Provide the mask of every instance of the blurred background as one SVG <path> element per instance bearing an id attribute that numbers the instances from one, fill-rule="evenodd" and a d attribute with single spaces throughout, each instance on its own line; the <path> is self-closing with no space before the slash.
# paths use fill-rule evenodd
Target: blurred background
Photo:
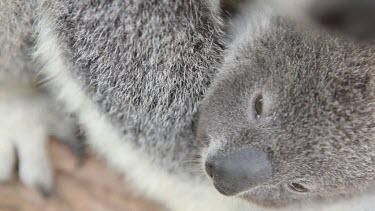
<path id="1" fill-rule="evenodd" d="M 80 165 L 76 158 L 67 148 L 56 141 L 51 141 L 49 146 L 53 164 L 55 170 L 56 188 L 52 196 L 46 197 L 36 190 L 24 187 L 23 185 L 19 184 L 16 178 L 9 183 L 0 185 L 0 211 L 96 211 L 160 211 L 164 210 L 158 205 L 136 194 L 124 181 L 125 177 L 110 170 L 105 163 L 92 155 L 88 155 Z"/>

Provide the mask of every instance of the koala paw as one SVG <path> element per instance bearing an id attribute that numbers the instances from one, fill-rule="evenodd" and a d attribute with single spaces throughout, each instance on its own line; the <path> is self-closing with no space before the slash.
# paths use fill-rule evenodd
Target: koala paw
<path id="1" fill-rule="evenodd" d="M 51 112 L 50 108 L 51 106 L 46 97 L 40 94 L 26 93 L 20 94 L 8 93 L 0 92 L 0 182 L 5 182 L 13 178 L 15 167 L 18 166 L 18 170 L 19 178 L 23 184 L 30 187 L 34 187 L 41 191 L 44 195 L 48 195 L 52 193 L 53 189 L 53 172 L 52 172 L 47 149 L 47 143 L 51 134 L 50 133 L 49 124 L 52 120 Z"/>

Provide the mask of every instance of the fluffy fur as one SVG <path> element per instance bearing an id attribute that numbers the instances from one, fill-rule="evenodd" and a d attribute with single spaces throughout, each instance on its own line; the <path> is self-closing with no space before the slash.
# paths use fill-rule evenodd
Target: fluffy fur
<path id="1" fill-rule="evenodd" d="M 0 174 L 0 181 L 7 181 L 12 175 L 16 160 L 16 154 L 18 155 L 19 165 L 19 176 L 22 182 L 30 186 L 36 186 L 45 194 L 49 194 L 53 188 L 53 174 L 51 171 L 48 156 L 46 150 L 46 145 L 50 136 L 58 137 L 61 141 L 66 141 L 74 145 L 79 144 L 76 134 L 77 129 L 73 119 L 68 115 L 60 110 L 60 105 L 55 102 L 44 88 L 45 79 L 39 74 L 40 65 L 32 60 L 33 49 L 35 40 L 33 34 L 33 26 L 35 16 L 33 12 L 36 8 L 36 2 L 31 0 L 28 4 L 22 1 L 0 1 L 0 113 L 1 117 L 0 124 L 0 157 L 1 161 Z"/>
<path id="2" fill-rule="evenodd" d="M 33 66 L 38 68 L 30 68 L 41 76 L 32 83 L 27 83 L 28 88 L 32 88 L 29 97 L 38 92 L 38 84 L 41 80 L 46 82 L 43 86 L 55 96 L 52 100 L 61 101 L 69 112 L 76 113 L 87 134 L 89 145 L 105 157 L 118 169 L 127 173 L 129 179 L 133 181 L 150 197 L 162 202 L 172 210 L 229 210 L 233 207 L 247 207 L 245 203 L 230 199 L 226 199 L 210 187 L 209 183 L 201 181 L 204 177 L 195 160 L 199 152 L 194 144 L 193 119 L 196 107 L 211 79 L 219 60 L 221 49 L 219 42 L 221 35 L 218 21 L 203 2 L 199 3 L 172 1 L 161 4 L 146 1 L 140 4 L 134 3 L 134 7 L 130 8 L 123 1 L 82 3 L 77 5 L 70 2 L 50 2 L 37 1 L 34 5 L 16 1 L 3 7 L 13 12 L 9 17 L 4 15 L 3 20 L 16 20 L 12 22 L 3 21 L 3 29 L 9 30 L 23 22 L 17 18 L 24 16 L 33 20 L 34 24 L 18 26 L 25 29 L 30 33 L 16 41 L 26 46 L 24 50 L 13 46 L 9 47 L 17 53 L 23 53 Z M 143 28 L 141 20 L 155 22 L 155 27 L 142 39 L 138 39 L 140 47 L 128 52 L 135 40 L 129 40 L 143 31 L 133 28 L 120 28 L 118 34 L 120 40 L 113 40 L 114 48 L 120 48 L 121 52 L 112 51 L 110 47 L 102 59 L 112 62 L 116 67 L 110 75 L 107 68 L 99 63 L 89 69 L 84 64 L 84 59 L 91 59 L 89 51 L 82 55 L 82 59 L 76 58 L 71 44 L 81 43 L 83 48 L 87 47 L 84 40 L 71 40 L 82 33 L 89 33 L 70 27 L 74 17 L 66 16 L 74 10 L 89 14 L 88 18 L 93 18 L 96 10 L 105 7 L 94 22 L 99 23 L 104 27 L 110 23 L 120 25 L 137 24 Z M 105 79 L 101 85 L 114 86 L 114 80 L 118 80 L 123 87 L 116 91 L 108 98 L 102 98 L 107 91 L 98 87 L 96 82 L 89 83 L 89 75 Z M 13 157 L 8 146 L 14 142 L 4 139 L 4 156 L 9 162 L 4 159 L 4 173 L 8 179 Z M 87 36 L 87 40 L 96 39 L 98 28 L 86 26 L 86 17 L 76 16 L 77 25 L 91 31 L 93 37 Z M 134 77 L 139 74 L 140 80 L 130 78 L 134 82 L 130 87 L 119 78 L 129 79 L 123 75 L 127 68 L 130 75 L 134 72 Z M 140 7 L 148 8 L 145 13 L 127 17 L 122 11 L 133 12 Z M 164 54 L 153 53 L 153 59 L 143 48 L 153 51 L 158 48 L 152 44 L 164 43 L 158 50 L 164 50 Z M 48 190 L 51 186 L 51 180 L 38 178 L 38 182 L 42 181 L 46 184 L 29 184 L 42 186 Z M 165 96 L 156 108 L 149 101 L 158 98 L 160 93 Z M 154 84 L 143 83 L 143 78 L 149 72 L 154 74 L 145 78 L 155 79 Z M 16 71 L 21 76 L 25 75 L 25 69 L 13 66 L 10 71 Z M 63 37 L 64 30 L 74 31 L 78 35 L 71 37 Z M 106 39 L 117 38 L 109 31 L 100 47 L 108 44 Z M 48 126 L 52 123 L 35 119 L 34 125 Z M 14 37 L 14 33 L 1 37 L 5 44 Z M 143 62 L 151 67 L 135 69 L 137 62 Z M 133 54 L 142 54 L 147 53 L 142 60 L 132 59 Z M 36 158 L 38 152 L 46 146 L 33 144 L 40 149 L 30 155 Z M 43 175 L 48 171 L 34 166 L 35 171 Z M 31 114 L 30 105 L 25 102 L 23 110 Z M 46 109 L 40 99 L 35 101 L 41 110 Z M 120 55 L 123 61 L 114 61 L 112 55 Z M 126 92 L 133 90 L 127 99 L 120 99 Z M 128 103 L 117 109 L 113 110 L 116 103 Z M 29 38 L 36 38 L 28 46 L 25 41 Z M 155 84 L 161 84 L 154 94 L 150 89 L 156 88 Z M 115 13 L 118 17 L 107 18 L 109 13 Z M 22 139 L 21 143 L 29 150 L 26 140 Z M 51 130 L 46 130 L 42 135 L 47 137 Z M 4 71 L 5 79 L 9 81 L 10 76 Z M 14 108 L 4 104 L 8 108 L 19 114 Z M 29 134 L 27 126 L 22 134 Z M 166 80 L 171 86 L 162 86 Z M 141 97 L 150 97 L 145 103 Z M 160 116 L 163 112 L 169 113 L 166 117 Z M 196 179 L 189 179 L 190 175 L 196 175 Z M 48 162 L 47 158 L 43 156 L 42 162 Z M 36 60 L 30 61 L 33 53 Z M 97 71 L 97 75 L 91 74 L 92 70 Z M 160 61 L 153 60 L 160 55 Z M 172 23 L 175 25 L 162 25 L 165 23 Z M 44 117 L 39 112 L 37 117 Z M 25 50 L 36 51 L 31 53 Z M 4 86 L 5 91 L 10 89 Z"/>
<path id="3" fill-rule="evenodd" d="M 45 6 L 51 17 L 58 41 L 65 47 L 63 54 L 74 66 L 71 73 L 97 104 L 103 113 L 107 114 L 114 124 L 124 133 L 129 135 L 129 139 L 155 158 L 155 162 L 172 171 L 192 168 L 188 161 L 198 155 L 193 130 L 193 119 L 197 109 L 197 105 L 210 83 L 221 54 L 221 49 L 219 41 L 221 34 L 218 22 L 203 1 L 194 2 L 188 1 L 167 1 L 163 2 L 153 1 L 94 1 L 90 4 L 85 2 L 65 1 L 49 1 Z M 184 148 L 185 153 L 178 153 Z"/>
<path id="4" fill-rule="evenodd" d="M 172 211 L 207 210 L 261 210 L 266 209 L 237 198 L 230 198 L 219 195 L 201 170 L 200 153 L 203 146 L 195 138 L 196 123 L 198 106 L 215 75 L 224 54 L 225 58 L 224 75 L 229 62 L 235 60 L 236 51 L 245 62 L 248 58 L 247 49 L 256 52 L 250 55 L 264 55 L 264 43 L 254 38 L 269 34 L 263 38 L 273 46 L 294 44 L 298 46 L 296 42 L 274 43 L 275 39 L 283 36 L 283 29 L 293 28 L 288 24 L 278 25 L 266 15 L 242 17 L 250 22 L 244 31 L 238 32 L 233 28 L 232 34 L 242 34 L 234 39 L 227 53 L 223 54 L 223 37 L 221 21 L 216 15 L 218 4 L 213 2 L 182 0 L 154 1 L 102 1 L 38 0 L 26 2 L 16 1 L 1 1 L 1 27 L 6 33 L 0 34 L 0 45 L 8 47 L 1 53 L 0 74 L 8 83 L 12 77 L 17 81 L 25 77 L 25 86 L 31 92 L 21 96 L 12 92 L 6 92 L 19 100 L 23 113 L 3 101 L 1 105 L 15 113 L 32 116 L 32 123 L 24 127 L 19 123 L 17 132 L 7 134 L 29 134 L 32 125 L 44 128 L 44 132 L 39 133 L 41 144 L 30 145 L 24 137 L 18 143 L 2 134 L 1 162 L 0 176 L 8 179 L 14 158 L 13 149 L 21 152 L 20 156 L 30 156 L 32 165 L 28 165 L 40 175 L 49 171 L 42 164 L 47 162 L 44 145 L 47 136 L 59 130 L 49 127 L 57 118 L 61 119 L 61 111 L 55 103 L 61 103 L 65 110 L 76 115 L 86 134 L 89 146 L 109 161 L 111 165 L 128 175 L 128 179 L 147 196 L 160 202 Z M 360 198 L 325 206 L 325 210 L 359 208 L 371 208 L 372 194 Z M 51 188 L 51 180 L 30 177 L 35 182 L 29 183 L 29 177 L 22 180 L 28 184 Z M 210 145 L 211 153 L 224 150 L 230 142 Z M 241 67 L 228 80 L 246 71 Z M 269 201 L 274 198 L 263 198 L 261 194 L 257 202 Z M 277 58 L 281 59 L 284 51 L 276 51 Z M 259 25 L 252 18 L 261 18 L 263 24 Z M 73 122 L 67 122 L 65 129 L 74 126 Z M 57 114 L 47 119 L 45 113 Z M 211 94 L 223 80 L 219 79 Z M 287 60 L 286 65 L 298 65 Z M 2 90 L 14 89 L 5 85 Z M 9 58 L 4 52 L 13 52 Z M 287 209 L 300 210 L 299 206 Z M 10 121 L 4 121 L 3 125 L 9 125 Z M 72 137 L 72 129 L 66 137 Z M 313 211 L 317 205 L 309 205 Z M 238 49 L 241 43 L 247 45 Z M 246 47 L 257 45 L 254 49 Z M 253 93 L 251 86 L 247 91 Z M 221 127 L 224 133 L 227 127 Z M 10 112 L 3 112 L 5 117 Z M 237 143 L 233 142 L 234 150 Z M 29 110 L 35 107 L 37 111 Z"/>
<path id="5" fill-rule="evenodd" d="M 261 20 L 268 20 L 261 29 L 240 15 L 232 32 L 234 41 L 228 48 L 224 63 L 219 75 L 206 98 L 200 112 L 199 139 L 207 146 L 205 158 L 220 154 L 228 154 L 244 148 L 256 148 L 267 152 L 273 167 L 273 176 L 271 180 L 239 195 L 257 203 L 268 206 L 282 206 L 303 201 L 308 202 L 327 201 L 373 189 L 375 175 L 374 162 L 375 143 L 374 110 L 375 49 L 373 43 L 360 43 L 318 30 L 303 30 L 295 23 L 287 18 L 266 12 L 260 13 L 262 6 L 256 8 Z M 259 120 L 255 118 L 254 100 L 259 96 L 263 97 L 263 113 Z M 293 192 L 287 185 L 291 183 L 299 183 L 309 189 L 308 193 Z M 248 31 L 258 31 L 251 39 L 244 38 L 244 25 Z"/>

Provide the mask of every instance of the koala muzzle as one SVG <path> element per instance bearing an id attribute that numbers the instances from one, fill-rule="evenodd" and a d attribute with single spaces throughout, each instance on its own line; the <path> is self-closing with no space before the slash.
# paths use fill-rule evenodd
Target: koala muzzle
<path id="1" fill-rule="evenodd" d="M 212 178 L 215 188 L 224 195 L 231 196 L 250 189 L 269 180 L 272 176 L 272 166 L 267 156 L 267 154 L 257 149 L 242 149 L 227 155 L 216 155 L 208 158 L 205 164 L 205 168 L 208 175 Z"/>

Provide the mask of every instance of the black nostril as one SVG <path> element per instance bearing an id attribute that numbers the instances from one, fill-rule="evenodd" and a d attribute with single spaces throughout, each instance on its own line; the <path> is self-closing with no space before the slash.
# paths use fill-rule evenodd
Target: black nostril
<path id="1" fill-rule="evenodd" d="M 212 178 L 213 176 L 213 165 L 210 161 L 206 161 L 205 166 L 205 170 L 208 175 L 208 176 Z"/>

